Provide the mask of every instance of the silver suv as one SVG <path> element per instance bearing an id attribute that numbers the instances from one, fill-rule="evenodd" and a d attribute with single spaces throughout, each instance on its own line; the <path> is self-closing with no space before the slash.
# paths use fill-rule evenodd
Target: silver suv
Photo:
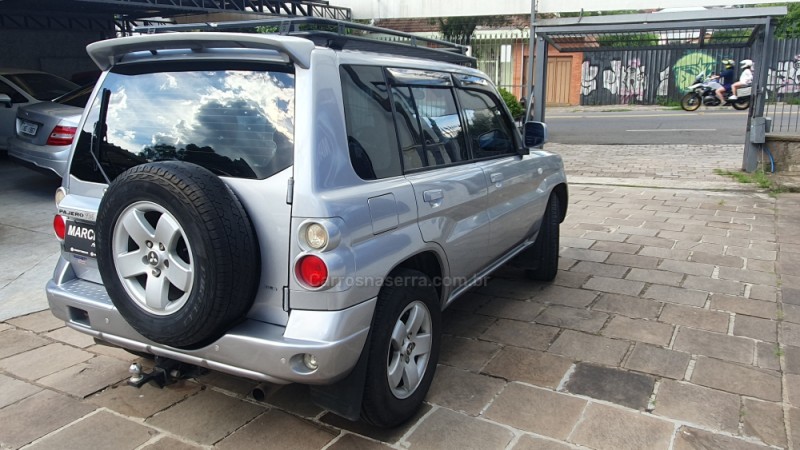
<path id="1" fill-rule="evenodd" d="M 126 349 L 266 382 L 308 384 L 317 403 L 351 420 L 361 418 L 377 426 L 396 426 L 412 416 L 425 398 L 438 362 L 442 310 L 506 262 L 523 267 L 533 279 L 550 280 L 556 276 L 559 245 L 559 225 L 566 213 L 567 185 L 560 156 L 541 150 L 545 125 L 527 122 L 523 139 L 491 81 L 481 71 L 441 61 L 471 62 L 459 52 L 401 44 L 371 43 L 363 38 L 338 31 L 307 32 L 281 25 L 282 34 L 195 32 L 144 35 L 98 42 L 87 47 L 91 57 L 104 72 L 81 119 L 68 171 L 56 195 L 55 231 L 64 248 L 47 293 L 52 312 L 74 329 Z"/>

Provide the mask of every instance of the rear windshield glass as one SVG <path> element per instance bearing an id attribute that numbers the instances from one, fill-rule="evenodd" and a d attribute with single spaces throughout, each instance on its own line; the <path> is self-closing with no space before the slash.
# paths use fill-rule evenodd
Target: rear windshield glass
<path id="1" fill-rule="evenodd" d="M 110 97 L 106 121 L 107 131 L 96 155 L 111 180 L 132 166 L 152 161 L 177 160 L 198 164 L 221 176 L 257 179 L 263 179 L 287 168 L 293 164 L 294 114 L 294 76 L 288 67 L 243 66 L 234 68 L 228 63 L 218 67 L 206 64 L 201 67 L 175 66 L 155 72 L 141 72 L 129 68 L 107 74 L 101 90 L 110 90 Z M 94 99 L 79 139 L 71 167 L 71 174 L 86 181 L 104 182 L 92 157 L 92 136 L 99 114 L 101 94 Z"/>
<path id="2" fill-rule="evenodd" d="M 5 77 L 36 99 L 44 101 L 53 99 L 77 88 L 78 85 L 56 76 L 44 73 L 24 73 L 20 74 L 5 75 Z"/>

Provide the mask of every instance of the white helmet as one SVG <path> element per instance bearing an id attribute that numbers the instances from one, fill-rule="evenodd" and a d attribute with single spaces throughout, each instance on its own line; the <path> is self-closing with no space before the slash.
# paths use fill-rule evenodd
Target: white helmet
<path id="1" fill-rule="evenodd" d="M 753 61 L 749 59 L 745 59 L 740 61 L 740 66 L 742 69 L 747 68 L 752 68 L 753 64 Z"/>

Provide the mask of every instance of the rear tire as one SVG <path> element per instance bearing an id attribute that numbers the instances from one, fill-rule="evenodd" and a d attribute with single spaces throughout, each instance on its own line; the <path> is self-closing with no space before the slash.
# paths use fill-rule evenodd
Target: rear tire
<path id="1" fill-rule="evenodd" d="M 398 426 L 413 417 L 419 409 L 430 387 L 438 361 L 441 333 L 441 308 L 438 295 L 430 279 L 423 273 L 407 269 L 398 269 L 387 281 L 379 293 L 368 344 L 368 361 L 361 416 L 364 421 L 378 427 L 388 428 Z"/>
<path id="2" fill-rule="evenodd" d="M 540 281 L 551 281 L 556 277 L 558 269 L 558 261 L 560 244 L 559 240 L 560 230 L 560 207 L 559 198 L 554 192 L 549 199 L 539 232 L 535 242 L 526 253 L 537 259 L 536 262 L 536 269 L 525 271 L 529 279 Z"/>
<path id="3" fill-rule="evenodd" d="M 738 99 L 733 102 L 732 105 L 734 109 L 739 110 L 747 110 L 750 106 L 750 102 L 749 98 L 746 100 L 742 100 Z"/>
<path id="4" fill-rule="evenodd" d="M 689 92 L 683 96 L 680 103 L 682 108 L 687 111 L 693 111 L 697 110 L 700 106 L 702 102 L 701 97 L 697 94 L 693 92 Z"/>

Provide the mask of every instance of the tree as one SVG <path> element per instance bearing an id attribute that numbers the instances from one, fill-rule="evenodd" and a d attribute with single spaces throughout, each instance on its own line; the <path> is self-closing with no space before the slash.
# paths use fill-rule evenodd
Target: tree
<path id="1" fill-rule="evenodd" d="M 457 43 L 464 45 L 470 45 L 471 39 L 475 29 L 479 26 L 490 26 L 500 24 L 505 20 L 500 16 L 472 16 L 470 17 L 458 17 L 436 18 L 434 23 L 438 23 L 440 31 L 444 40 Z"/>
<path id="2" fill-rule="evenodd" d="M 775 35 L 781 38 L 789 38 L 800 37 L 800 4 L 796 3 L 785 4 L 787 7 L 787 14 L 778 20 Z"/>

